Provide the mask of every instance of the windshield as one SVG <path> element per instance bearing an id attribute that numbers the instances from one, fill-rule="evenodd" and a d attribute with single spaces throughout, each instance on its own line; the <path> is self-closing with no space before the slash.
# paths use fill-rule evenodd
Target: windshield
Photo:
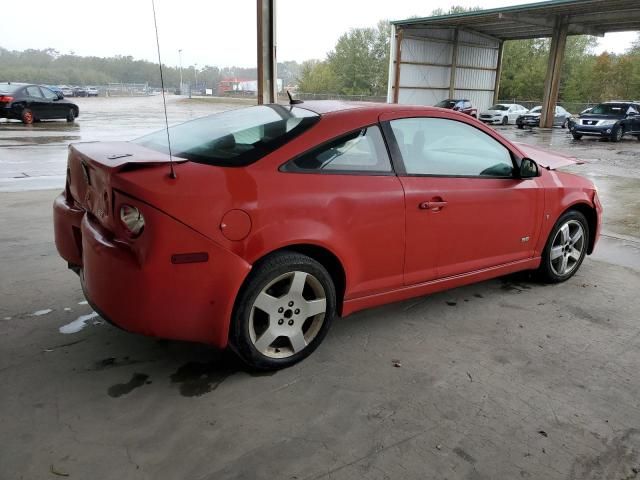
<path id="1" fill-rule="evenodd" d="M 447 108 L 449 109 L 453 108 L 456 104 L 457 102 L 454 100 L 443 100 L 435 105 L 435 107 L 443 108 Z"/>
<path id="2" fill-rule="evenodd" d="M 268 105 L 245 108 L 219 113 L 180 124 L 169 128 L 172 154 L 195 162 L 219 166 L 243 166 L 254 162 L 272 152 L 309 128 L 319 120 L 320 116 L 313 112 L 301 108 L 276 105 Z M 133 142 L 168 154 L 166 129 L 137 139 Z"/>
<path id="3" fill-rule="evenodd" d="M 629 106 L 625 104 L 601 104 L 594 107 L 589 113 L 593 114 L 606 115 L 625 115 Z"/>
<path id="4" fill-rule="evenodd" d="M 509 107 L 504 105 L 494 105 L 488 109 L 490 110 L 494 110 L 505 111 L 509 109 Z"/>

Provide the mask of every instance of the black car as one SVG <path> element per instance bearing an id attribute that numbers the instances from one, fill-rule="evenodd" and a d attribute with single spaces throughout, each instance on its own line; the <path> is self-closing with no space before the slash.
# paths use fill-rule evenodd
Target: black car
<path id="1" fill-rule="evenodd" d="M 622 101 L 600 103 L 589 111 L 580 115 L 576 120 L 571 121 L 569 127 L 574 139 L 578 140 L 585 136 L 595 136 L 609 139 L 612 141 L 620 141 L 624 135 L 635 135 L 640 141 L 640 102 Z"/>
<path id="2" fill-rule="evenodd" d="M 536 106 L 527 113 L 518 117 L 516 120 L 516 124 L 519 129 L 523 129 L 525 126 L 534 127 L 539 127 L 541 116 L 542 106 Z M 556 106 L 553 126 L 559 126 L 562 128 L 566 128 L 573 116 L 561 106 Z"/>
<path id="3" fill-rule="evenodd" d="M 47 87 L 36 85 L 12 83 L 0 83 L 0 118 L 21 120 L 24 124 L 30 124 L 35 121 L 53 119 L 65 119 L 69 122 L 73 122 L 79 115 L 79 109 L 77 105 L 64 99 L 63 94 L 57 94 Z"/>

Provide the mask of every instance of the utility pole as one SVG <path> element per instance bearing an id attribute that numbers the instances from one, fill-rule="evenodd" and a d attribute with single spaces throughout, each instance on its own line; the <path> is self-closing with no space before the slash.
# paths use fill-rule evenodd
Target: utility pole
<path id="1" fill-rule="evenodd" d="M 182 54 L 182 49 L 180 49 L 178 50 L 179 56 L 179 61 L 180 81 L 180 88 L 179 88 L 181 96 L 183 93 L 183 83 L 182 64 L 181 56 Z"/>

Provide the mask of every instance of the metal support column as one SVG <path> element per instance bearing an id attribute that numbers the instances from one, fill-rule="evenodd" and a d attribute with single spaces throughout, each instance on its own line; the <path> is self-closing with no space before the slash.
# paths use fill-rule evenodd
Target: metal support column
<path id="1" fill-rule="evenodd" d="M 568 23 L 566 15 L 556 17 L 550 49 L 549 58 L 544 88 L 544 95 L 540 123 L 540 127 L 545 128 L 552 128 L 559 91 L 560 81 L 568 31 Z"/>
<path id="2" fill-rule="evenodd" d="M 398 27 L 395 42 L 396 40 L 396 48 L 395 59 L 394 72 L 393 99 L 393 103 L 397 104 L 399 102 L 401 65 L 402 42 L 403 40 L 403 29 L 399 28 Z"/>
<path id="3" fill-rule="evenodd" d="M 450 73 L 449 98 L 454 100 L 455 96 L 456 72 L 458 60 L 458 47 L 459 29 L 455 27 L 454 35 L 454 39 L 452 47 L 452 57 Z"/>
<path id="4" fill-rule="evenodd" d="M 495 76 L 494 89 L 493 104 L 497 104 L 499 100 L 499 92 L 502 69 L 502 65 L 504 46 L 504 41 L 501 41 L 499 47 L 498 53 L 497 64 L 495 72 L 496 78 Z"/>
<path id="5" fill-rule="evenodd" d="M 258 87 L 257 96 L 258 104 L 271 103 L 277 103 L 277 71 L 276 48 L 276 0 L 257 0 L 257 77 Z"/>

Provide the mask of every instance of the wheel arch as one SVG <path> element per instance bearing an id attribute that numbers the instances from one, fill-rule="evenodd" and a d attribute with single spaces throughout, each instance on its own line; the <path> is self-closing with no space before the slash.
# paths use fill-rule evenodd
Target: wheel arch
<path id="1" fill-rule="evenodd" d="M 257 268 L 266 259 L 277 253 L 288 251 L 299 253 L 308 256 L 322 265 L 328 272 L 334 284 L 336 295 L 337 311 L 341 315 L 346 288 L 346 271 L 342 262 L 337 255 L 326 247 L 310 243 L 295 243 L 293 244 L 285 245 L 264 254 L 254 261 L 252 269 Z M 241 288 L 243 288 L 248 280 L 248 275 Z"/>
<path id="2" fill-rule="evenodd" d="M 587 220 L 589 231 L 589 241 L 587 250 L 587 254 L 591 254 L 593 251 L 595 246 L 598 217 L 595 207 L 585 202 L 579 202 L 573 204 L 567 208 L 560 214 L 559 218 L 567 212 L 572 210 L 577 211 L 583 214 Z"/>

